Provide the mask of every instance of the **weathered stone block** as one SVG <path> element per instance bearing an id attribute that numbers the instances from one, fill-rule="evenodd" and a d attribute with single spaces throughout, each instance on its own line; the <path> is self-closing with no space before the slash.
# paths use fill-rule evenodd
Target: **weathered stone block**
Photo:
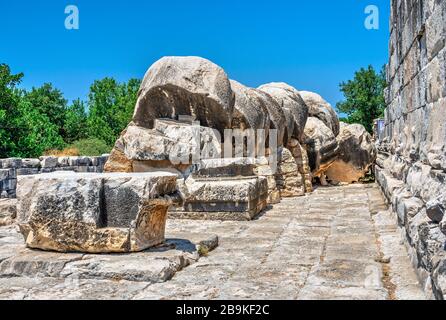
<path id="1" fill-rule="evenodd" d="M 22 159 L 16 158 L 10 158 L 6 159 L 4 159 L 3 158 L 2 165 L 4 169 L 11 169 L 20 168 L 22 165 Z"/>
<path id="2" fill-rule="evenodd" d="M 0 181 L 8 179 L 9 175 L 9 169 L 0 169 Z"/>
<path id="3" fill-rule="evenodd" d="M 57 162 L 58 162 L 57 167 L 65 167 L 69 165 L 69 157 L 58 157 Z"/>
<path id="4" fill-rule="evenodd" d="M 3 189 L 6 190 L 15 190 L 17 186 L 17 179 L 8 179 L 3 181 Z"/>
<path id="5" fill-rule="evenodd" d="M 314 117 L 309 117 L 305 129 L 305 144 L 307 145 L 308 151 L 309 163 L 314 177 L 318 177 L 324 174 L 330 166 L 338 157 L 338 143 L 334 134 L 322 121 Z"/>
<path id="6" fill-rule="evenodd" d="M 337 138 L 339 149 L 338 159 L 328 168 L 326 174 L 329 179 L 336 181 L 350 183 L 357 182 L 366 175 L 370 168 L 375 163 L 377 152 L 371 136 L 362 125 L 358 124 L 349 125 L 341 123 L 340 133 Z"/>
<path id="7" fill-rule="evenodd" d="M 286 148 L 282 148 L 278 153 L 278 164 L 276 176 L 276 181 L 277 187 L 280 192 L 281 197 L 292 197 L 301 196 L 305 194 L 305 180 L 303 176 L 299 170 L 299 167 L 291 151 Z"/>
<path id="8" fill-rule="evenodd" d="M 270 125 L 270 119 L 268 111 L 262 99 L 255 93 L 255 89 L 249 88 L 234 80 L 230 80 L 232 90 L 235 95 L 235 102 L 232 120 L 231 128 L 243 130 L 248 129 L 261 129 L 265 131 L 265 137 L 268 137 Z"/>
<path id="9" fill-rule="evenodd" d="M 41 165 L 43 169 L 51 169 L 56 167 L 58 163 L 58 161 L 57 157 L 42 157 L 40 158 L 41 162 Z"/>
<path id="10" fill-rule="evenodd" d="M 166 118 L 177 120 L 177 116 L 194 116 L 203 126 L 215 128 L 223 134 L 224 129 L 229 128 L 231 123 L 234 103 L 234 97 L 229 80 L 223 69 L 208 60 L 197 57 L 164 57 L 152 65 L 144 77 L 138 96 L 133 119 L 136 125 L 146 128 L 153 128 L 155 119 Z"/>
<path id="11" fill-rule="evenodd" d="M 171 201 L 166 197 L 176 191 L 176 177 L 170 173 L 120 174 L 84 174 L 68 172 L 56 172 L 54 173 L 20 177 L 18 192 L 18 222 L 27 245 L 32 248 L 65 252 L 74 251 L 97 253 L 106 252 L 119 252 L 140 251 L 163 242 L 164 238 L 164 228 L 167 209 Z"/>
<path id="12" fill-rule="evenodd" d="M 285 83 L 271 83 L 260 86 L 258 89 L 269 94 L 282 108 L 284 111 L 287 124 L 287 130 L 288 134 L 287 141 L 292 137 L 302 142 L 306 121 L 307 121 L 309 109 L 300 95 L 299 91 L 293 87 Z"/>
<path id="13" fill-rule="evenodd" d="M 25 168 L 36 169 L 40 168 L 41 164 L 39 159 L 22 159 L 22 166 L 20 167 Z"/>
<path id="14" fill-rule="evenodd" d="M 134 162 L 142 162 L 148 170 L 155 168 L 172 168 L 177 169 L 182 172 L 189 170 L 194 160 L 213 158 L 218 158 L 222 155 L 221 144 L 221 138 L 219 133 L 211 128 L 203 127 L 184 122 L 162 119 L 157 119 L 153 121 L 154 123 L 154 129 L 147 129 L 143 127 L 131 125 L 126 129 L 116 143 L 111 156 L 108 161 L 105 167 L 105 171 L 136 171 L 134 167 Z"/>
<path id="15" fill-rule="evenodd" d="M 70 156 L 68 160 L 68 162 L 69 166 L 74 167 L 78 166 L 79 164 L 79 157 L 77 156 Z"/>
<path id="16" fill-rule="evenodd" d="M 217 178 L 224 177 L 251 176 L 251 177 L 255 175 L 254 170 L 259 163 L 258 159 L 252 158 L 220 158 L 218 159 L 211 159 L 201 160 L 195 169 L 194 167 L 193 175 L 196 177 L 213 177 Z"/>
<path id="17" fill-rule="evenodd" d="M 445 24 L 446 18 L 446 3 L 443 1 L 437 1 L 432 8 L 431 14 L 427 20 L 426 25 L 427 44 L 427 48 L 429 60 L 433 59 L 438 53 L 445 45 L 446 33 L 446 28 Z"/>
<path id="18" fill-rule="evenodd" d="M 323 122 L 329 128 L 330 128 L 335 136 L 338 136 L 340 129 L 340 125 L 338 117 L 335 111 L 331 105 L 327 102 L 319 95 L 315 93 L 306 91 L 300 91 L 299 93 L 309 109 L 309 117 L 313 117 L 317 118 Z"/>
<path id="19" fill-rule="evenodd" d="M 17 169 L 17 175 L 30 175 L 39 174 L 40 171 L 39 168 L 19 168 L 21 169 Z"/>
<path id="20" fill-rule="evenodd" d="M 204 178 L 194 178 L 191 176 L 185 181 L 185 191 L 184 210 L 171 211 L 170 216 L 174 218 L 187 218 L 198 219 L 221 220 L 251 220 L 265 208 L 267 204 L 268 190 L 267 179 L 263 177 L 249 177 L 221 178 L 217 180 Z"/>
<path id="21" fill-rule="evenodd" d="M 91 161 L 90 157 L 84 156 L 80 156 L 78 162 L 78 166 L 87 166 L 87 167 L 91 165 Z"/>
<path id="22" fill-rule="evenodd" d="M 4 226 L 8 225 L 13 224 L 17 214 L 17 200 L 15 199 L 0 199 L 0 226 Z"/>

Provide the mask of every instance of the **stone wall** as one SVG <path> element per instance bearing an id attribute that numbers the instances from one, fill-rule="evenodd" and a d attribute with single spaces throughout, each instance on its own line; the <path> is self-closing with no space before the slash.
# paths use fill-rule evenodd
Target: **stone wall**
<path id="1" fill-rule="evenodd" d="M 31 175 L 43 173 L 48 173 L 56 171 L 93 172 L 103 172 L 104 165 L 108 159 L 108 155 L 105 155 L 97 157 L 41 157 L 38 159 L 22 159 L 18 158 L 0 159 L 0 198 L 15 198 L 16 196 L 17 176 L 26 175 Z"/>
<path id="2" fill-rule="evenodd" d="M 437 299 L 443 299 L 446 292 L 446 260 L 444 227 L 446 222 L 443 217 L 446 206 L 446 50 L 446 0 L 392 0 L 390 46 L 390 59 L 387 68 L 387 78 L 389 85 L 385 92 L 387 104 L 385 119 L 384 137 L 380 141 L 376 172 L 377 180 L 393 208 L 404 235 L 415 266 L 427 292 Z"/>

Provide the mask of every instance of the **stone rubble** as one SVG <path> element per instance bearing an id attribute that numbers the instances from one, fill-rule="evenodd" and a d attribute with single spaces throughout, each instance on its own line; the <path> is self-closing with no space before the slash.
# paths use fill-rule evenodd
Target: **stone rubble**
<path id="1" fill-rule="evenodd" d="M 309 117 L 306 124 L 305 131 L 305 144 L 308 148 L 309 165 L 311 169 L 313 177 L 317 177 L 324 181 L 326 171 L 328 170 L 330 166 L 334 163 L 338 156 L 339 151 L 338 147 L 338 143 L 332 130 L 325 125 L 322 121 L 314 117 Z"/>
<path id="2" fill-rule="evenodd" d="M 309 109 L 309 117 L 313 117 L 317 118 L 323 122 L 333 133 L 337 137 L 340 131 L 340 123 L 337 115 L 335 111 L 331 105 L 327 102 L 319 95 L 315 93 L 306 91 L 300 91 L 299 93 L 302 98 Z"/>
<path id="3" fill-rule="evenodd" d="M 337 136 L 339 156 L 331 166 L 330 166 L 326 172 L 327 177 L 329 180 L 348 183 L 352 183 L 357 182 L 366 175 L 374 164 L 375 163 L 377 151 L 371 136 L 362 125 L 358 124 L 349 125 L 342 123 L 339 135 Z"/>

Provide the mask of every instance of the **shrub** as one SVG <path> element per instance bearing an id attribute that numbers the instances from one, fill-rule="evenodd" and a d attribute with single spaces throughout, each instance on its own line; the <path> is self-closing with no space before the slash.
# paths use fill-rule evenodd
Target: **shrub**
<path id="1" fill-rule="evenodd" d="M 76 149 L 79 151 L 79 155 L 82 156 L 101 156 L 99 155 L 110 153 L 112 148 L 108 146 L 105 142 L 99 139 L 95 138 L 88 138 L 86 139 L 82 139 L 77 141 L 72 144 L 69 148 Z"/>

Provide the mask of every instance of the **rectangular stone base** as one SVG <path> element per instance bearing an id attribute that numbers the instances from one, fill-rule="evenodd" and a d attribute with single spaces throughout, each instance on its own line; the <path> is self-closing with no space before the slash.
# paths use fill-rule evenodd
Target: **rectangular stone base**
<path id="1" fill-rule="evenodd" d="M 184 188 L 185 200 L 182 207 L 171 207 L 169 211 L 169 218 L 213 220 L 225 220 L 246 221 L 251 220 L 266 208 L 268 200 L 268 187 L 266 177 L 230 177 L 215 179 L 217 178 L 196 178 L 190 177 L 186 182 Z"/>

